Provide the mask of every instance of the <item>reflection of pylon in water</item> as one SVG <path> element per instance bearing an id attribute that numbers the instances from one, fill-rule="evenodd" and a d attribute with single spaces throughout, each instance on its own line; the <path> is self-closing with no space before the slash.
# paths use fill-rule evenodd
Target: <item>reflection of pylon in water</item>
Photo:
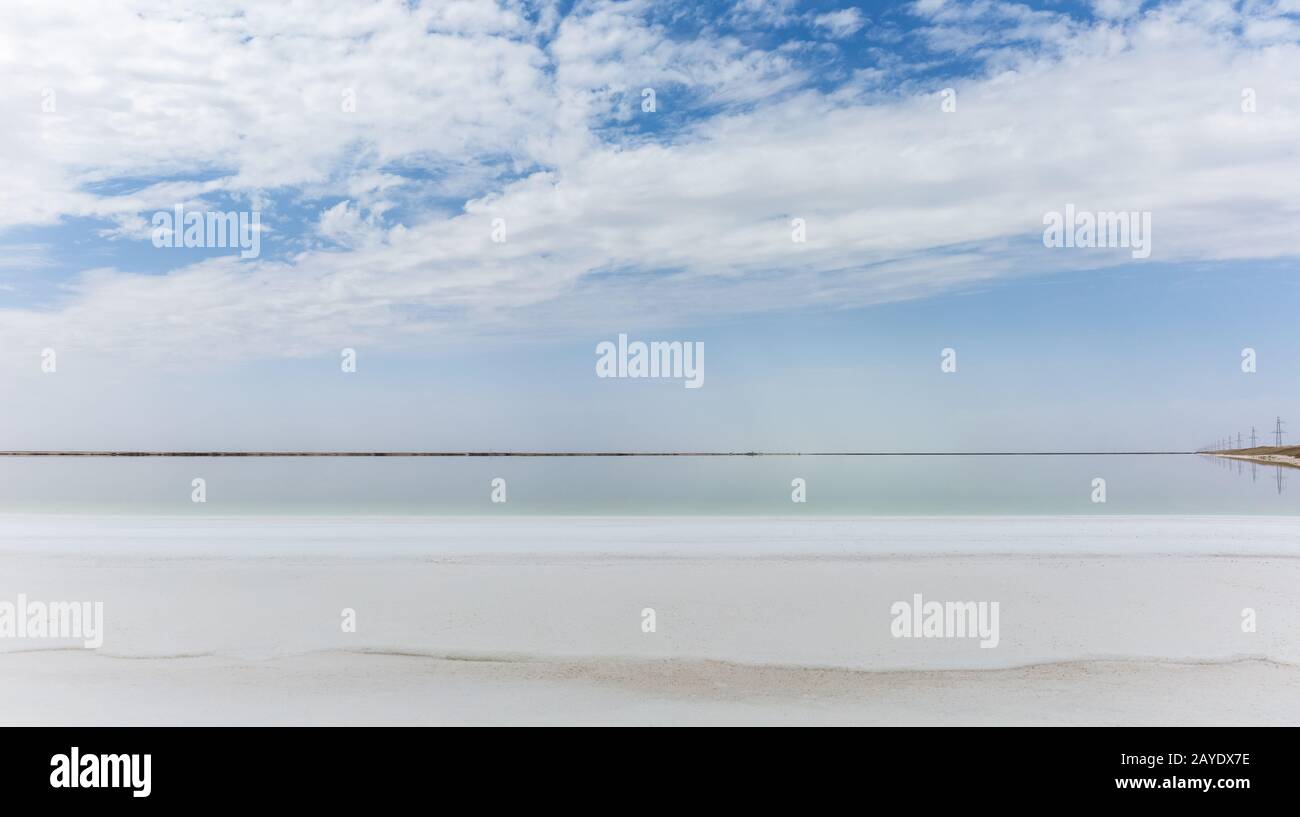
<path id="1" fill-rule="evenodd" d="M 1283 483 L 1284 479 L 1283 474 L 1283 469 L 1280 465 L 1275 467 L 1276 473 L 1277 494 L 1281 495 L 1283 491 Z"/>

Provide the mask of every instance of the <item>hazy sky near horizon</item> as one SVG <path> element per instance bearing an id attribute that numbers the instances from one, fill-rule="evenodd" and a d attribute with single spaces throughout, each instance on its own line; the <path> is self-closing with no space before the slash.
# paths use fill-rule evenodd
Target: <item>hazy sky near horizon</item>
<path id="1" fill-rule="evenodd" d="M 1300 2 L 1271 2 L 720 2 L 120 2 L 92 6 L 76 2 L 13 2 L 0 23 L 0 174 L 0 448 L 533 448 L 919 449 L 1196 447 L 1300 407 L 1295 259 L 1300 253 Z M 595 377 L 595 345 L 617 337 L 704 342 L 704 384 Z M 1044 247 L 1043 217 L 1066 209 L 1150 213 L 1150 250 Z M 259 212 L 259 250 L 155 247 L 152 218 L 175 209 Z M 941 349 L 956 349 L 957 372 L 940 372 Z M 341 349 L 356 349 L 357 372 L 340 371 Z M 1244 347 L 1257 350 L 1258 371 L 1241 372 Z M 57 352 L 57 371 L 41 371 L 44 349 Z M 803 219 L 807 241 L 792 241 L 792 219 Z"/>

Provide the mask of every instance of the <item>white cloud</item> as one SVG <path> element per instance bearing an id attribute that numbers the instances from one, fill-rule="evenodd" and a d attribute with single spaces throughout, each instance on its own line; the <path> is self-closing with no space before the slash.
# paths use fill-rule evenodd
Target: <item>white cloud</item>
<path id="1" fill-rule="evenodd" d="M 858 73 L 831 91 L 812 90 L 798 63 L 717 32 L 680 40 L 650 21 L 651 3 L 584 2 L 562 20 L 552 8 L 530 16 L 514 3 L 376 4 L 260 3 L 240 14 L 233 5 L 118 4 L 91 12 L 78 3 L 20 6 L 0 24 L 0 66 L 12 79 L 0 144 L 0 227 L 91 215 L 114 221 L 120 242 L 139 236 L 139 213 L 220 194 L 265 198 L 275 190 L 348 199 L 319 211 L 319 241 L 285 260 L 212 260 L 160 275 L 108 268 L 85 272 L 50 307 L 0 310 L 0 338 L 6 345 L 188 350 L 210 357 L 298 356 L 360 341 L 403 346 L 480 331 L 562 332 L 615 322 L 709 319 L 723 313 L 806 307 L 828 308 L 923 296 L 990 279 L 1112 264 L 1128 255 L 1045 251 L 1038 240 L 1043 212 L 1064 208 L 1153 211 L 1155 261 L 1273 257 L 1300 254 L 1299 203 L 1300 48 L 1276 34 L 1291 24 L 1263 7 L 1239 31 L 1206 3 L 1177 4 L 1091 25 L 1005 3 L 918 5 L 930 44 L 984 58 L 994 67 L 986 76 L 944 79 L 958 90 L 958 113 L 942 114 L 935 91 L 902 75 L 883 93 L 879 76 Z M 658 88 L 662 116 L 687 92 L 718 113 L 655 138 L 605 128 L 611 116 L 634 123 L 645 86 Z M 161 182 L 128 194 L 97 195 L 86 184 L 121 177 L 189 176 L 202 169 L 217 179 Z M 434 189 L 468 198 L 463 208 L 409 206 L 395 223 L 382 217 Z M 394 163 L 426 170 L 429 182 L 400 177 L 385 169 Z M 807 219 L 808 243 L 791 243 L 789 221 Z M 1257 113 L 1239 109 L 1244 87 L 1257 90 Z M 509 225 L 506 244 L 490 241 L 494 217 Z M 41 89 L 56 88 L 56 111 L 41 112 Z M 356 112 L 341 111 L 342 91 L 356 91 Z M 788 7 L 741 8 L 736 13 L 787 14 Z"/>
<path id="2" fill-rule="evenodd" d="M 348 247 L 357 247 L 374 241 L 378 232 L 373 224 L 364 220 L 359 210 L 349 201 L 345 200 L 322 212 L 319 219 L 318 231 L 323 237 Z"/>
<path id="3" fill-rule="evenodd" d="M 832 36 L 838 38 L 848 37 L 862 28 L 865 22 L 860 9 L 850 7 L 836 11 L 819 14 L 814 17 L 814 25 L 827 29 Z"/>
<path id="4" fill-rule="evenodd" d="M 1095 0 L 1092 4 L 1094 13 L 1099 17 L 1111 19 L 1122 19 L 1130 17 L 1136 14 L 1142 5 L 1142 0 Z"/>

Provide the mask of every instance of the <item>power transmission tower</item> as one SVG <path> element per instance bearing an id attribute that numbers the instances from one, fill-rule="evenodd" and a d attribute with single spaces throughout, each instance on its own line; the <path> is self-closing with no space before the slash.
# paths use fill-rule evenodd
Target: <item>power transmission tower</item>
<path id="1" fill-rule="evenodd" d="M 1237 448 L 1239 451 L 1242 447 L 1242 436 L 1240 432 L 1238 432 L 1237 437 Z"/>
<path id="2" fill-rule="evenodd" d="M 1252 424 L 1251 431 L 1251 448 L 1255 448 L 1257 444 L 1256 443 L 1256 429 Z"/>
<path id="3" fill-rule="evenodd" d="M 1275 433 L 1275 444 L 1277 447 L 1281 447 L 1284 427 L 1279 415 L 1276 420 Z"/>

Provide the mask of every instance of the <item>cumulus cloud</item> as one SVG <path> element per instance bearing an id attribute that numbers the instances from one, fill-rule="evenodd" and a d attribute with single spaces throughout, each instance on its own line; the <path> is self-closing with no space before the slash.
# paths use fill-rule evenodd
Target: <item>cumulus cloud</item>
<path id="1" fill-rule="evenodd" d="M 1128 254 L 1045 252 L 1039 239 L 1044 212 L 1064 208 L 1152 211 L 1155 262 L 1277 257 L 1300 253 L 1297 230 L 1300 47 L 1286 34 L 1295 21 L 1268 4 L 1225 16 L 1210 3 L 1170 3 L 1131 12 L 1112 2 L 1090 21 L 1002 2 L 914 5 L 914 35 L 937 55 L 959 54 L 982 67 L 959 76 L 862 70 L 821 78 L 788 49 L 759 47 L 736 31 L 705 25 L 688 36 L 666 24 L 660 3 L 586 1 L 563 13 L 554 5 L 507 2 L 174 4 L 141 0 L 93 10 L 78 2 L 19 4 L 0 25 L 0 60 L 11 88 L 0 138 L 0 229 L 49 225 L 75 217 L 101 220 L 104 241 L 141 241 L 145 213 L 185 201 L 282 202 L 327 197 L 297 252 L 250 262 L 220 257 L 150 275 L 123 263 L 82 272 L 45 306 L 0 309 L 0 336 L 6 344 L 189 350 L 234 357 L 311 354 L 347 341 L 409 346 L 434 336 L 490 331 L 564 332 L 617 320 L 683 320 L 774 309 L 843 307 L 925 296 L 987 280 L 1120 263 Z M 859 15 L 837 11 L 816 25 L 842 36 L 866 25 Z M 795 6 L 741 3 L 732 16 L 790 18 Z M 956 90 L 957 112 L 942 112 L 938 90 Z M 646 86 L 657 90 L 658 112 L 640 109 Z M 807 224 L 807 243 L 790 241 L 795 218 Z M 1240 107 L 1247 87 L 1258 101 L 1254 114 Z M 504 244 L 491 240 L 496 218 L 507 228 Z M 113 182 L 146 179 L 131 190 Z"/>

